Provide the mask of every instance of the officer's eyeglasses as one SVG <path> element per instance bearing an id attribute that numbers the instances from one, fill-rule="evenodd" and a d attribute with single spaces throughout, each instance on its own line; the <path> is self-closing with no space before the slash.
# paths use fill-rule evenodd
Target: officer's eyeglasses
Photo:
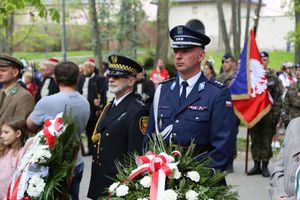
<path id="1" fill-rule="evenodd" d="M 107 75 L 108 80 L 109 79 L 112 78 L 118 80 L 116 79 L 125 78 L 125 79 L 129 77 L 125 75 Z"/>

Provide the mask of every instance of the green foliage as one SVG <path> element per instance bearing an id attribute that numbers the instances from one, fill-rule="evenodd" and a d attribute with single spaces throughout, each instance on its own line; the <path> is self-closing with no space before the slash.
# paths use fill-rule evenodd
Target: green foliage
<path id="1" fill-rule="evenodd" d="M 1 0 L 0 3 L 0 25 L 5 26 L 7 26 L 7 20 L 9 16 L 9 14 L 13 14 L 15 12 L 19 10 L 21 10 L 28 6 L 33 7 L 34 7 L 37 12 L 39 17 L 43 18 L 47 18 L 49 15 L 52 21 L 59 22 L 60 18 L 59 12 L 56 9 L 52 8 L 46 8 L 46 7 L 42 2 L 42 0 Z"/>
<path id="2" fill-rule="evenodd" d="M 76 157 L 79 147 L 79 142 L 76 135 L 76 125 L 73 119 L 70 114 L 64 113 L 63 117 L 63 121 L 66 126 L 65 130 L 57 139 L 54 147 L 51 151 L 52 157 L 47 161 L 46 166 L 50 167 L 48 176 L 46 181 L 46 185 L 42 194 L 39 200 L 55 200 L 62 196 L 68 194 L 65 194 L 70 183 L 70 179 L 69 179 L 72 175 L 72 171 L 75 166 L 76 162 Z"/>
<path id="3" fill-rule="evenodd" d="M 231 186 L 223 186 L 219 184 L 222 179 L 224 179 L 227 174 L 226 172 L 216 171 L 208 167 L 208 166 L 212 159 L 207 159 L 199 162 L 193 158 L 198 155 L 194 144 L 187 148 L 183 148 L 183 147 L 165 144 L 161 136 L 158 136 L 153 138 L 148 144 L 149 149 L 157 155 L 164 152 L 171 156 L 174 150 L 181 152 L 181 156 L 174 156 L 175 160 L 174 162 L 179 162 L 178 169 L 181 174 L 180 178 L 177 179 L 171 176 L 166 178 L 165 190 L 170 189 L 174 190 L 178 194 L 177 199 L 181 200 L 185 199 L 185 193 L 190 190 L 195 190 L 198 194 L 198 199 L 205 200 L 211 199 L 218 200 L 237 200 L 238 196 L 237 192 L 233 190 Z M 116 162 L 118 172 L 116 181 L 125 184 L 129 187 L 129 193 L 122 197 L 117 197 L 115 191 L 111 195 L 112 199 L 119 200 L 129 200 L 141 198 L 149 198 L 150 189 L 143 186 L 140 182 L 141 179 L 146 176 L 150 176 L 149 172 L 144 172 L 136 177 L 131 181 L 127 178 L 137 166 L 134 162 L 136 155 L 131 154 L 127 157 L 128 159 L 123 162 Z M 187 173 L 192 171 L 200 174 L 200 178 L 197 183 L 187 176 Z"/>

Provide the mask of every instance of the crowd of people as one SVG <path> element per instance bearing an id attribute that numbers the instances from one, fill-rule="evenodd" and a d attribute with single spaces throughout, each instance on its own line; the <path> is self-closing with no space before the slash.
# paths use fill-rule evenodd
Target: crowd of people
<path id="1" fill-rule="evenodd" d="M 60 112 L 71 111 L 78 127 L 76 134 L 80 142 L 82 133 L 86 133 L 87 148 L 82 147 L 78 154 L 69 192 L 73 200 L 79 199 L 79 187 L 85 166 L 82 157 L 92 155 L 92 167 L 89 188 L 87 196 L 91 199 L 107 196 L 107 189 L 117 175 L 116 160 L 123 161 L 128 153 L 136 152 L 142 154 L 145 150 L 145 143 L 156 134 L 162 134 L 166 143 L 186 147 L 194 142 L 197 153 L 194 158 L 199 161 L 209 157 L 213 158 L 210 167 L 218 170 L 234 172 L 233 162 L 237 154 L 236 142 L 240 121 L 235 115 L 229 89 L 237 69 L 237 58 L 228 53 L 223 56 L 221 71 L 218 76 L 214 69 L 214 63 L 211 59 L 205 62 L 205 46 L 211 42 L 209 37 L 186 26 L 176 26 L 169 32 L 172 40 L 173 60 L 177 72 L 175 77 L 170 77 L 162 59 L 158 59 L 155 67 L 148 77 L 141 65 L 131 58 L 119 55 L 110 55 L 104 68 L 103 77 L 99 73 L 95 60 L 89 57 L 81 66 L 69 61 L 61 62 L 54 57 L 40 62 L 38 72 L 30 62 L 24 72 L 24 64 L 14 57 L 0 54 L 0 82 L 2 88 L 0 92 L 0 123 L 1 127 L 0 148 L 0 200 L 4 199 L 10 179 L 20 160 L 31 144 L 30 137 L 43 126 L 44 120 L 53 118 Z M 272 147 L 280 148 L 278 133 L 279 127 L 287 127 L 291 120 L 288 131 L 293 132 L 300 114 L 300 64 L 283 63 L 281 71 L 276 72 L 269 67 L 269 54 L 264 51 L 260 53 L 266 73 L 268 90 L 273 100 L 272 109 L 253 127 L 249 130 L 251 138 L 251 151 L 254 163 L 254 167 L 248 171 L 248 175 L 260 174 L 264 177 L 270 177 L 268 166 L 269 161 L 272 157 Z M 286 177 L 292 176 L 300 161 L 296 163 L 291 172 L 287 167 L 292 158 L 289 151 L 299 151 L 291 145 L 293 139 L 289 135 L 271 177 L 270 192 L 275 199 L 296 195 L 289 188 L 285 194 L 282 181 L 277 180 L 288 170 Z M 226 184 L 226 180 L 222 180 L 220 184 Z"/>

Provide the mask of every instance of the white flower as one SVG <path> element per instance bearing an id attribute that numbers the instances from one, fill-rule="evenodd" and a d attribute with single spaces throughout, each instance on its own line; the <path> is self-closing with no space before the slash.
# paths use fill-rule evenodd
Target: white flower
<path id="1" fill-rule="evenodd" d="M 31 162 L 36 163 L 46 163 L 46 162 L 51 156 L 50 149 L 49 151 L 49 146 L 47 145 L 38 145 L 34 147 L 34 150 L 31 157 Z"/>
<path id="2" fill-rule="evenodd" d="M 198 200 L 198 193 L 193 190 L 188 190 L 190 191 L 186 192 L 185 196 L 187 200 Z"/>
<path id="3" fill-rule="evenodd" d="M 129 187 L 125 185 L 121 185 L 116 189 L 116 193 L 118 197 L 123 196 L 125 196 L 127 193 L 128 195 Z"/>
<path id="4" fill-rule="evenodd" d="M 207 200 L 215 200 L 211 198 L 210 198 Z"/>
<path id="5" fill-rule="evenodd" d="M 181 177 L 181 173 L 178 169 L 177 167 L 176 169 L 174 169 L 170 178 L 173 179 L 171 178 L 178 179 Z"/>
<path id="6" fill-rule="evenodd" d="M 191 180 L 195 182 L 199 182 L 200 178 L 200 176 L 198 172 L 196 171 L 191 171 L 187 173 L 187 177 L 191 179 Z"/>
<path id="7" fill-rule="evenodd" d="M 28 184 L 27 192 L 30 197 L 39 197 L 43 191 L 45 186 L 45 183 L 43 179 L 38 176 L 33 176 L 29 181 L 29 186 Z"/>
<path id="8" fill-rule="evenodd" d="M 109 188 L 109 192 L 112 192 L 119 186 L 120 182 L 116 182 L 112 184 L 111 184 Z"/>
<path id="9" fill-rule="evenodd" d="M 148 198 L 139 198 L 136 200 L 148 200 Z"/>
<path id="10" fill-rule="evenodd" d="M 169 189 L 164 192 L 165 198 L 163 199 L 170 200 L 177 200 L 177 198 L 178 194 L 173 190 L 171 189 Z"/>
<path id="11" fill-rule="evenodd" d="M 146 176 L 144 177 L 140 180 L 140 184 L 144 187 L 147 188 L 149 188 L 151 184 L 151 177 L 150 176 Z"/>

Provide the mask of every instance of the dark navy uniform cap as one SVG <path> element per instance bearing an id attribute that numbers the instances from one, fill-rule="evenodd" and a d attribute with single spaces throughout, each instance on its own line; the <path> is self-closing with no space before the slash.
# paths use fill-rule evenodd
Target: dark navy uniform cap
<path id="1" fill-rule="evenodd" d="M 209 44 L 211 40 L 210 39 L 209 37 L 204 34 L 201 33 L 188 27 L 183 25 L 181 25 L 174 27 L 170 32 L 170 36 L 173 41 L 171 48 L 175 49 L 180 48 L 191 48 L 196 46 L 200 47 L 205 48 L 205 45 Z"/>
<path id="2" fill-rule="evenodd" d="M 300 63 L 299 61 L 296 65 L 295 63 L 295 68 L 300 68 Z"/>
<path id="3" fill-rule="evenodd" d="M 261 59 L 262 58 L 266 57 L 269 58 L 269 54 L 267 52 L 264 51 L 260 52 Z"/>
<path id="4" fill-rule="evenodd" d="M 2 54 L 0 54 L 0 67 L 3 66 L 10 66 L 15 67 L 19 69 L 23 69 L 24 68 L 24 64 L 23 66 L 22 62 L 15 58 L 8 55 Z"/>
<path id="5" fill-rule="evenodd" d="M 227 53 L 223 55 L 225 56 L 222 57 L 222 62 L 221 60 L 222 64 L 226 61 L 224 60 L 226 60 L 230 58 L 235 58 L 231 55 L 233 54 Z"/>
<path id="6" fill-rule="evenodd" d="M 131 75 L 136 76 L 136 74 L 142 72 L 143 70 L 143 69 L 138 63 L 131 59 L 123 56 L 117 55 L 112 55 L 108 57 L 109 63 L 109 76 L 124 76 Z"/>

